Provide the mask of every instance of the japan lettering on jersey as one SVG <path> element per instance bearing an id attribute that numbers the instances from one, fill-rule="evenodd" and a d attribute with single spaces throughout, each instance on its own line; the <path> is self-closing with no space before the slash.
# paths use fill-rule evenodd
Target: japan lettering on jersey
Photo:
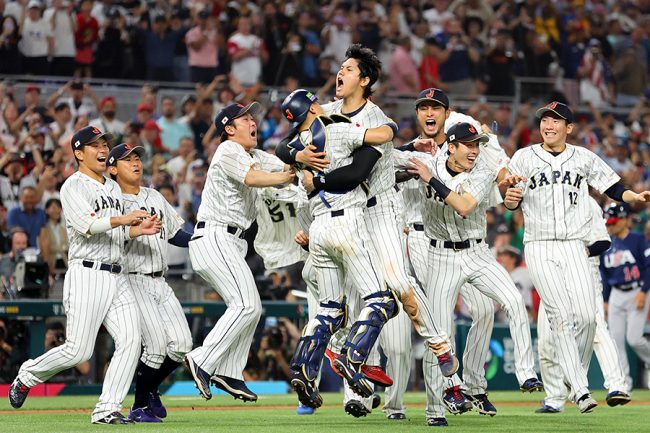
<path id="1" fill-rule="evenodd" d="M 136 210 L 142 210 L 158 217 L 162 225 L 160 233 L 155 235 L 147 236 L 141 236 L 127 242 L 125 248 L 125 259 L 124 264 L 125 272 L 137 272 L 143 274 L 147 274 L 166 270 L 168 263 L 168 240 L 174 237 L 181 228 L 184 222 L 175 210 L 159 192 L 153 189 L 142 187 L 137 195 L 124 194 L 124 202 L 127 213 Z"/>
<path id="2" fill-rule="evenodd" d="M 247 187 L 244 182 L 246 176 L 251 168 L 267 171 L 280 171 L 284 170 L 284 164 L 276 157 L 265 152 L 255 149 L 248 153 L 239 143 L 228 140 L 220 144 L 212 159 L 197 216 L 197 221 L 210 221 L 238 227 L 243 230 L 247 229 L 255 218 L 257 194 L 256 188 Z"/>
<path id="3" fill-rule="evenodd" d="M 476 167 L 469 172 L 465 172 L 452 176 L 446 168 L 447 155 L 438 155 L 425 163 L 432 172 L 434 176 L 442 182 L 449 188 L 459 194 L 469 193 L 476 200 L 478 204 L 474 212 L 466 217 L 462 217 L 450 206 L 446 204 L 443 198 L 428 185 L 420 183 L 421 192 L 426 197 L 422 209 L 422 216 L 426 234 L 430 239 L 447 240 L 456 242 L 471 239 L 485 239 L 487 226 L 486 217 L 486 210 L 488 206 L 488 197 L 493 180 L 493 172 L 486 167 Z"/>
<path id="4" fill-rule="evenodd" d="M 379 146 L 374 146 L 374 148 L 382 153 L 382 157 L 375 164 L 368 178 L 369 196 L 377 195 L 388 190 L 394 186 L 395 182 L 394 168 L 392 159 L 393 145 L 392 141 Z M 342 113 L 343 99 L 322 105 L 326 115 L 335 113 L 345 115 L 351 119 L 353 124 L 358 127 L 369 128 L 373 128 L 381 126 L 391 121 L 376 104 L 369 100 L 361 107 L 353 113 Z"/>
<path id="5" fill-rule="evenodd" d="M 508 166 L 510 173 L 529 179 L 521 185 L 524 191 L 522 206 L 525 222 L 524 242 L 532 241 L 560 239 L 567 240 L 585 240 L 591 218 L 588 185 L 602 193 L 621 179 L 600 157 L 586 149 L 569 144 L 564 151 L 556 156 L 546 151 L 539 144 L 518 150 L 513 156 Z"/>
<path id="6" fill-rule="evenodd" d="M 66 223 L 67 234 L 70 242 L 69 253 L 69 262 L 88 260 L 116 264 L 122 262 L 124 240 L 126 239 L 123 226 L 105 232 L 92 235 L 87 234 L 91 224 L 99 218 L 124 215 L 124 203 L 119 185 L 111 179 L 104 178 L 104 184 L 77 171 L 67 179 L 62 186 L 60 195 Z"/>

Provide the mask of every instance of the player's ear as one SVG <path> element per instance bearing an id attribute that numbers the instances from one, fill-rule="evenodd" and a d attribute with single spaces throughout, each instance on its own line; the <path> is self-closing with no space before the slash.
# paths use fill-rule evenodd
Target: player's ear
<path id="1" fill-rule="evenodd" d="M 83 159 L 83 148 L 81 149 L 77 149 L 73 152 L 75 157 L 80 161 L 84 160 Z"/>
<path id="2" fill-rule="evenodd" d="M 573 123 L 567 123 L 567 135 L 570 135 L 572 133 L 573 129 Z"/>
<path id="3" fill-rule="evenodd" d="M 235 129 L 236 129 L 233 124 L 229 124 L 225 126 L 224 131 L 229 135 L 234 135 L 235 133 Z"/>
<path id="4" fill-rule="evenodd" d="M 366 87 L 369 86 L 370 80 L 370 78 L 368 77 L 362 77 L 359 82 L 362 87 Z"/>
<path id="5" fill-rule="evenodd" d="M 113 176 L 117 176 L 117 167 L 112 165 L 108 167 L 108 173 Z"/>

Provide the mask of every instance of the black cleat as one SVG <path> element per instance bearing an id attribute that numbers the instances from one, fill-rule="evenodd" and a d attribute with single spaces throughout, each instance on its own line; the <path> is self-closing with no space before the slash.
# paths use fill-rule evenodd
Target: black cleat
<path id="1" fill-rule="evenodd" d="M 292 387 L 297 394 L 301 404 L 310 408 L 316 409 L 322 406 L 323 401 L 314 380 L 309 380 L 302 372 L 294 372 L 294 376 L 290 383 Z"/>
<path id="2" fill-rule="evenodd" d="M 11 406 L 15 408 L 20 408 L 23 404 L 26 399 L 29 392 L 30 388 L 22 383 L 17 377 L 11 385 L 8 395 Z"/>
<path id="3" fill-rule="evenodd" d="M 443 427 L 448 426 L 448 424 L 446 418 L 442 417 L 438 418 L 427 418 L 427 425 L 433 427 Z"/>
<path id="4" fill-rule="evenodd" d="M 540 392 L 544 391 L 544 386 L 542 382 L 538 379 L 534 377 L 535 378 L 530 378 L 525 381 L 520 387 L 521 392 L 529 392 L 531 393 L 536 391 L 540 391 Z"/>
<path id="5" fill-rule="evenodd" d="M 373 388 L 370 381 L 360 371 L 361 365 L 358 366 L 348 360 L 347 356 L 341 356 L 334 361 L 334 365 L 338 372 L 342 374 L 347 381 L 351 389 L 356 393 L 363 397 L 368 398 L 373 394 Z"/>
<path id="6" fill-rule="evenodd" d="M 210 378 L 210 380 L 214 386 L 230 394 L 236 399 L 240 399 L 246 402 L 257 402 L 258 396 L 247 387 L 244 381 L 237 379 L 221 375 L 215 375 Z"/>
<path id="7" fill-rule="evenodd" d="M 405 420 L 406 418 L 405 414 L 404 413 L 396 412 L 397 413 L 393 413 L 387 416 L 387 419 L 392 420 Z"/>
<path id="8" fill-rule="evenodd" d="M 534 413 L 545 414 L 554 414 L 559 413 L 562 411 L 561 410 L 545 404 L 534 411 L 536 412 Z"/>
<path id="9" fill-rule="evenodd" d="M 474 395 L 468 395 L 467 397 L 474 407 L 481 415 L 485 415 L 494 416 L 497 414 L 497 410 L 495 406 L 491 403 L 487 397 L 487 394 L 476 394 Z"/>
<path id="10" fill-rule="evenodd" d="M 375 393 L 375 394 L 372 395 L 372 409 L 376 409 L 381 403 L 381 399 L 380 395 Z"/>
<path id="11" fill-rule="evenodd" d="M 210 375 L 198 366 L 190 356 L 186 354 L 185 361 L 187 366 L 194 380 L 196 386 L 200 393 L 206 400 L 210 400 L 212 396 L 210 388 Z"/>
<path id="12" fill-rule="evenodd" d="M 345 405 L 345 412 L 357 418 L 364 417 L 368 414 L 372 412 L 367 409 L 365 405 L 361 402 L 357 400 L 349 400 Z"/>
<path id="13" fill-rule="evenodd" d="M 91 422 L 94 424 L 103 424 L 101 425 L 118 424 L 122 425 L 125 424 L 132 424 L 136 423 L 132 420 L 123 416 L 121 413 L 116 411 L 98 420 Z"/>
<path id="14" fill-rule="evenodd" d="M 608 393 L 606 397 L 606 401 L 609 406 L 612 407 L 620 405 L 625 405 L 631 401 L 631 397 L 629 394 L 622 391 L 613 391 Z"/>
<path id="15" fill-rule="evenodd" d="M 447 408 L 449 412 L 455 415 L 464 413 L 470 411 L 473 407 L 472 403 L 468 400 L 467 396 L 461 391 L 459 386 L 455 386 L 444 391 L 443 402 Z"/>
<path id="16" fill-rule="evenodd" d="M 166 417 L 167 413 L 166 409 L 161 400 L 159 391 L 154 391 L 156 392 L 151 392 L 149 398 L 148 402 L 148 406 L 152 413 L 157 417 L 162 419 Z"/>

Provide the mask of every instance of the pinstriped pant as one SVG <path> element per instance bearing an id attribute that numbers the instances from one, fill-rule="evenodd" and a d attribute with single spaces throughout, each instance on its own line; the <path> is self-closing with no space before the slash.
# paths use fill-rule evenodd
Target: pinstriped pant
<path id="1" fill-rule="evenodd" d="M 454 331 L 453 310 L 461 287 L 467 283 L 474 289 L 499 302 L 509 318 L 510 331 L 515 347 L 516 376 L 519 384 L 530 378 L 536 377 L 529 325 L 523 298 L 505 270 L 496 260 L 486 244 L 481 243 L 464 250 L 456 251 L 444 248 L 429 246 L 428 255 L 430 267 L 427 288 L 436 316 L 450 334 Z M 435 377 L 440 374 L 434 366 L 437 362 L 429 355 L 425 354 L 424 367 Z M 435 379 L 431 387 L 427 384 L 430 403 L 434 401 L 431 395 L 441 391 L 441 379 Z M 427 405 L 427 416 L 442 416 L 440 409 Z M 470 392 L 482 391 L 479 384 L 474 384 Z M 450 380 L 452 386 L 457 384 L 457 378 Z"/>
<path id="2" fill-rule="evenodd" d="M 594 341 L 594 351 L 604 377 L 605 387 L 610 391 L 627 391 L 624 374 L 620 365 L 616 345 L 607 327 L 604 315 L 601 276 L 597 264 L 590 263 L 590 268 L 594 286 L 598 311 L 596 318 L 596 329 Z M 560 410 L 569 396 L 565 383 L 563 372 L 558 360 L 554 343 L 554 339 L 543 302 L 539 308 L 538 323 L 538 346 L 541 374 L 545 387 L 546 397 L 543 403 Z"/>
<path id="3" fill-rule="evenodd" d="M 63 303 L 67 318 L 66 333 L 66 342 L 35 359 L 26 361 L 21 367 L 18 376 L 25 385 L 31 387 L 44 382 L 58 373 L 88 360 L 92 355 L 99 328 L 103 324 L 115 342 L 115 350 L 103 382 L 102 393 L 90 419 L 96 421 L 115 411 L 120 411 L 134 375 L 140 353 L 140 318 L 134 298 L 126 285 L 120 282 L 115 274 L 83 267 L 80 263 L 72 263 L 67 271 L 64 282 Z"/>
<path id="4" fill-rule="evenodd" d="M 243 380 L 243 374 L 254 333 L 262 311 L 261 300 L 251 271 L 245 260 L 247 249 L 246 241 L 228 233 L 225 228 L 215 227 L 195 230 L 195 239 L 189 242 L 189 252 L 193 269 L 217 291 L 227 306 L 226 312 L 217 322 L 205 339 L 202 346 L 196 348 L 190 352 L 190 356 L 203 370 L 212 375 L 221 375 Z"/>
<path id="5" fill-rule="evenodd" d="M 176 362 L 181 362 L 183 358 L 192 348 L 192 338 L 188 323 L 180 303 L 171 288 L 162 277 L 156 278 L 138 274 L 120 275 L 131 290 L 141 315 L 141 324 L 143 351 L 141 359 L 148 366 L 155 369 L 159 368 L 167 355 Z"/>
<path id="6" fill-rule="evenodd" d="M 569 383 L 578 398 L 588 392 L 587 368 L 591 357 L 596 327 L 596 292 L 593 287 L 590 268 L 584 243 L 580 240 L 530 241 L 525 246 L 525 256 L 531 279 L 544 303 L 555 341 L 556 353 L 565 378 Z"/>

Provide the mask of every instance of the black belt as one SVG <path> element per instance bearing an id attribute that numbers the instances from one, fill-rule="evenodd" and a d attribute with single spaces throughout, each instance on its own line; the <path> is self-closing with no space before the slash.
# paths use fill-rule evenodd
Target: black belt
<path id="1" fill-rule="evenodd" d="M 612 288 L 618 290 L 628 292 L 626 291 L 631 291 L 638 288 L 642 287 L 642 283 L 637 281 L 637 282 L 630 283 L 612 286 Z"/>
<path id="2" fill-rule="evenodd" d="M 150 277 L 154 278 L 158 278 L 163 276 L 164 275 L 164 271 L 156 271 L 158 272 L 147 273 L 131 272 L 128 274 L 133 275 L 141 275 Z"/>
<path id="3" fill-rule="evenodd" d="M 413 229 L 416 231 L 420 231 L 420 232 L 424 231 L 424 226 L 421 224 L 413 224 Z"/>
<path id="4" fill-rule="evenodd" d="M 433 239 L 430 242 L 431 245 L 435 247 L 441 242 L 444 248 L 457 250 L 469 249 L 472 245 L 472 240 L 466 240 L 458 242 L 446 241 L 441 241 Z M 475 241 L 476 244 L 480 244 L 482 242 L 482 238 Z"/>
<path id="5" fill-rule="evenodd" d="M 236 234 L 239 229 L 239 228 L 234 226 L 228 225 L 227 227 L 227 231 L 229 234 L 236 235 Z M 196 226 L 197 229 L 201 229 L 205 228 L 205 222 L 203 221 L 199 221 Z M 246 231 L 242 230 L 238 237 L 241 239 L 244 239 Z M 197 237 L 192 239 L 192 240 L 200 238 L 201 236 Z"/>
<path id="6" fill-rule="evenodd" d="M 344 209 L 339 210 L 331 211 L 331 215 L 332 217 L 336 217 L 343 216 L 344 214 Z"/>
<path id="7" fill-rule="evenodd" d="M 115 264 L 99 263 L 98 271 L 99 270 L 106 271 L 117 274 L 121 273 L 122 268 L 121 265 Z M 97 262 L 85 260 L 81 262 L 83 266 L 89 268 L 94 268 Z"/>

